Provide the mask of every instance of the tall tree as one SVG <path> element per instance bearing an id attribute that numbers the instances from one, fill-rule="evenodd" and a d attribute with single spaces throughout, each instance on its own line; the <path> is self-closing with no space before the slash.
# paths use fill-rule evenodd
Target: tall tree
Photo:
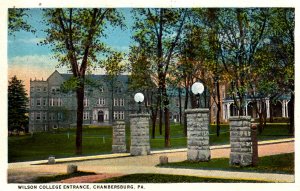
<path id="1" fill-rule="evenodd" d="M 117 10 L 108 8 L 102 9 L 98 8 L 86 9 L 76 9 L 72 8 L 64 9 L 44 9 L 44 19 L 47 26 L 46 32 L 47 36 L 43 43 L 52 45 L 52 50 L 59 62 L 60 67 L 61 65 L 69 67 L 73 74 L 73 79 L 77 80 L 76 86 L 77 108 L 77 118 L 76 141 L 76 154 L 82 154 L 82 134 L 83 112 L 83 105 L 85 82 L 85 76 L 87 71 L 92 69 L 95 64 L 103 57 L 103 54 L 107 54 L 108 50 L 105 44 L 102 42 L 100 37 L 105 37 L 105 30 L 108 24 L 115 26 L 123 26 L 122 21 L 123 17 Z"/>
<path id="2" fill-rule="evenodd" d="M 245 9 L 241 8 L 233 8 L 231 9 L 219 9 L 218 12 L 219 17 L 218 21 L 219 29 L 218 40 L 220 44 L 220 55 L 222 63 L 223 64 L 227 74 L 229 74 L 232 81 L 231 86 L 231 92 L 230 92 L 235 104 L 239 111 L 239 115 L 245 115 L 246 99 L 246 94 L 252 79 L 251 67 L 253 66 L 255 56 L 259 47 L 264 46 L 266 37 L 266 28 L 268 19 L 270 14 L 269 9 L 259 8 L 249 8 Z"/>
<path id="3" fill-rule="evenodd" d="M 28 14 L 28 9 L 22 8 L 12 8 L 8 9 L 8 33 L 9 35 L 13 35 L 15 32 L 23 30 L 24 31 L 31 32 L 35 32 L 35 29 L 27 22 L 26 21 L 26 17 L 29 18 L 30 16 L 29 12 Z"/>
<path id="4" fill-rule="evenodd" d="M 165 125 L 165 147 L 170 147 L 170 133 L 169 110 L 169 100 L 167 90 L 166 78 L 169 71 L 169 66 L 172 60 L 175 49 L 180 36 L 187 17 L 188 9 L 169 9 L 159 8 L 153 9 L 147 8 L 149 9 L 135 9 L 135 24 L 134 28 L 135 33 L 133 37 L 136 42 L 140 44 L 143 48 L 147 47 L 153 54 L 153 58 L 152 62 L 155 66 L 158 77 L 158 87 L 164 111 Z"/>
<path id="5" fill-rule="evenodd" d="M 130 89 L 136 91 L 140 91 L 144 93 L 145 97 L 145 107 L 150 110 L 151 116 L 150 114 L 151 119 L 152 131 L 152 138 L 155 139 L 156 122 L 159 106 L 157 102 L 156 95 L 157 85 L 157 76 L 151 68 L 151 52 L 148 51 L 140 47 L 136 46 L 131 46 L 130 49 L 129 58 L 131 75 L 130 78 Z"/>
<path id="6" fill-rule="evenodd" d="M 259 48 L 260 53 L 255 56 L 255 60 L 256 66 L 254 71 L 259 77 L 259 82 L 255 87 L 256 91 L 261 94 L 274 98 L 279 97 L 284 94 L 290 94 L 289 115 L 290 113 L 290 133 L 294 133 L 294 83 L 295 73 L 294 69 L 295 67 L 294 52 L 295 54 L 294 45 L 295 15 L 294 9 L 290 8 L 274 8 L 270 10 L 271 14 L 268 25 L 267 37 L 265 46 Z"/>
<path id="7" fill-rule="evenodd" d="M 19 130 L 28 126 L 27 106 L 28 102 L 27 94 L 24 87 L 23 83 L 20 79 L 19 81 L 16 76 L 13 76 L 9 82 L 8 89 L 8 130 L 12 131 L 16 129 L 17 130 Z"/>

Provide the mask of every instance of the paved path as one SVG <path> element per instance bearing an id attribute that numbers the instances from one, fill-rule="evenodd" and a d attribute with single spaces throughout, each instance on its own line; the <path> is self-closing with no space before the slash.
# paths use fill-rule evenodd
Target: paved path
<path id="1" fill-rule="evenodd" d="M 120 176 L 125 174 L 146 173 L 156 173 L 169 174 L 186 175 L 221 178 L 236 178 L 262 180 L 277 182 L 294 182 L 294 175 L 263 173 L 235 172 L 214 170 L 184 169 L 162 168 L 155 167 L 159 162 L 159 156 L 164 155 L 168 156 L 170 162 L 176 162 L 186 160 L 186 149 L 179 149 L 175 150 L 161 151 L 152 152 L 152 154 L 147 156 L 138 156 L 134 157 L 127 154 L 117 154 L 103 155 L 88 157 L 79 157 L 56 160 L 65 163 L 60 163 L 53 165 L 31 165 L 34 164 L 39 164 L 47 162 L 45 161 L 26 162 L 18 163 L 10 163 L 8 166 L 8 182 L 29 182 L 37 176 L 42 176 L 62 173 L 66 173 L 66 166 L 69 164 L 77 164 L 80 171 L 88 171 L 97 173 L 98 175 L 90 179 L 81 178 L 81 179 L 76 178 L 71 180 L 67 180 L 63 182 L 91 182 L 109 177 Z M 271 142 L 269 141 L 260 143 L 259 148 L 259 156 L 263 156 L 284 153 L 289 153 L 294 152 L 294 143 L 293 139 L 285 139 L 280 141 L 280 143 L 276 142 Z M 211 156 L 214 158 L 228 157 L 230 150 L 228 145 L 223 146 L 218 146 L 212 147 Z"/>

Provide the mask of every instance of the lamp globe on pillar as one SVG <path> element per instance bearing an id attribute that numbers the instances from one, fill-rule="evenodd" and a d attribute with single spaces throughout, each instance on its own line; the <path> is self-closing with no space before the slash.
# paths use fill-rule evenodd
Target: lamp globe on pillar
<path id="1" fill-rule="evenodd" d="M 204 87 L 202 83 L 200 82 L 195 82 L 192 86 L 191 88 L 193 93 L 194 94 L 196 95 L 198 99 L 197 98 L 198 102 L 198 106 L 200 109 L 200 94 L 202 94 L 204 90 Z"/>
<path id="2" fill-rule="evenodd" d="M 141 104 L 144 100 L 144 95 L 141 93 L 136 93 L 134 97 L 135 102 L 137 102 L 139 106 L 138 114 L 139 113 L 141 113 Z"/>

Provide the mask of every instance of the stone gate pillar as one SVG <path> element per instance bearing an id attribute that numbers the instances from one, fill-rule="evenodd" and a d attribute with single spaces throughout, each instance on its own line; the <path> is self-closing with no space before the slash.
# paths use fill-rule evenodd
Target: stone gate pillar
<path id="1" fill-rule="evenodd" d="M 185 112 L 187 115 L 187 159 L 190 161 L 209 161 L 211 157 L 211 155 L 209 145 L 209 109 L 197 108 L 199 109 L 187 109 Z"/>
<path id="2" fill-rule="evenodd" d="M 115 153 L 125 153 L 126 151 L 126 139 L 125 126 L 125 122 L 123 121 L 115 121 L 113 124 L 113 135 L 112 148 L 112 152 Z"/>
<path id="3" fill-rule="evenodd" d="M 150 154 L 150 147 L 149 128 L 149 121 L 150 115 L 148 114 L 131 114 L 130 117 L 131 146 L 130 147 L 130 154 L 135 156 L 142 155 L 146 155 Z"/>
<path id="4" fill-rule="evenodd" d="M 252 164 L 252 150 L 251 129 L 251 117 L 245 116 L 242 116 L 238 117 L 231 117 L 230 120 L 230 143 L 231 147 L 230 158 L 230 165 L 245 166 L 253 165 Z"/>

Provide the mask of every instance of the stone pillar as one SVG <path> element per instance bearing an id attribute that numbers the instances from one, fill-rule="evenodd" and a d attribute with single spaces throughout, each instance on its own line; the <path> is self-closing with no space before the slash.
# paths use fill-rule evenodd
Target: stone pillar
<path id="1" fill-rule="evenodd" d="M 113 124 L 113 135 L 112 148 L 112 152 L 115 153 L 125 153 L 126 151 L 126 139 L 125 126 L 125 122 L 123 121 L 115 121 Z"/>
<path id="2" fill-rule="evenodd" d="M 209 145 L 209 113 L 209 109 L 202 109 L 198 108 L 200 109 L 187 109 L 185 112 L 187 116 L 187 159 L 190 161 L 209 161 L 211 157 L 211 155 Z"/>
<path id="3" fill-rule="evenodd" d="M 130 154 L 135 156 L 142 155 L 146 155 L 150 154 L 150 148 L 149 129 L 149 121 L 150 115 L 148 114 L 131 114 L 130 117 L 130 125 L 131 139 Z"/>
<path id="4" fill-rule="evenodd" d="M 251 117 L 241 116 L 239 117 L 234 117 L 230 118 L 230 143 L 231 147 L 230 158 L 230 165 L 245 166 L 253 165 L 252 164 L 252 149 L 251 128 Z"/>

